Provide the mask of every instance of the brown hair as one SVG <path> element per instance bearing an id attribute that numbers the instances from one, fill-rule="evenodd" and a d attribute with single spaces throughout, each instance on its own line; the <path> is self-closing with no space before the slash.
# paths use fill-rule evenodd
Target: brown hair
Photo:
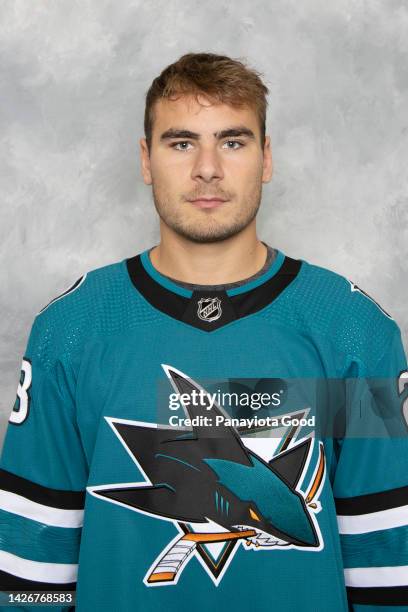
<path id="1" fill-rule="evenodd" d="M 173 98 L 184 94 L 193 95 L 197 98 L 198 94 L 203 94 L 210 100 L 217 103 L 225 103 L 235 107 L 246 105 L 252 107 L 257 114 L 260 128 L 262 150 L 265 142 L 265 129 L 267 102 L 266 97 L 269 91 L 260 78 L 261 74 L 238 60 L 225 56 L 208 53 L 187 53 L 179 58 L 176 62 L 166 67 L 159 76 L 154 79 L 146 95 L 144 122 L 145 135 L 149 152 L 151 148 L 153 123 L 154 119 L 154 104 L 161 98 Z"/>

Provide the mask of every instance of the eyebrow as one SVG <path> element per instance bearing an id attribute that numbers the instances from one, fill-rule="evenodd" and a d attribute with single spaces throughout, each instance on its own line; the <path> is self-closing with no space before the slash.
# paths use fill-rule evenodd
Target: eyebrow
<path id="1" fill-rule="evenodd" d="M 218 141 L 227 137 L 231 137 L 246 136 L 251 139 L 255 140 L 255 135 L 253 131 L 245 126 L 235 126 L 213 133 L 213 135 Z M 200 140 L 200 134 L 184 129 L 180 129 L 170 128 L 161 134 L 160 141 L 163 141 L 176 138 L 182 138 L 196 140 Z"/>

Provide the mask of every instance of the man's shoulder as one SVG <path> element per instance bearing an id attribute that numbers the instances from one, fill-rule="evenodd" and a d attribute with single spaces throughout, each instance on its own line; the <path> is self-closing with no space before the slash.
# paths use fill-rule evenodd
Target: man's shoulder
<path id="1" fill-rule="evenodd" d="M 352 317 L 363 322 L 373 319 L 381 322 L 394 321 L 392 315 L 388 312 L 384 308 L 374 296 L 364 288 L 349 277 L 341 274 L 327 267 L 303 260 L 302 277 L 304 288 L 310 295 L 309 301 L 315 300 L 320 304 L 320 308 L 333 313 L 338 317 Z"/>
<path id="2" fill-rule="evenodd" d="M 126 260 L 121 260 L 88 270 L 74 280 L 67 288 L 56 295 L 38 311 L 34 318 L 29 342 L 31 352 L 41 353 L 45 368 L 51 366 L 57 358 L 64 356 L 73 359 L 80 355 L 86 342 L 95 335 L 115 333 L 125 323 L 123 314 L 126 310 L 126 302 L 129 298 L 129 283 L 126 278 Z"/>
<path id="3" fill-rule="evenodd" d="M 399 329 L 397 323 L 392 316 L 371 293 L 348 277 L 328 268 L 302 259 L 302 264 L 298 280 L 294 288 L 295 308 L 299 325 L 327 338 L 334 347 L 344 354 L 351 355 L 364 362 L 368 362 L 380 355 L 389 342 L 394 333 Z"/>
<path id="4" fill-rule="evenodd" d="M 48 318 L 57 313 L 64 313 L 75 312 L 88 307 L 95 307 L 102 302 L 110 299 L 123 281 L 125 269 L 126 260 L 120 260 L 97 267 L 89 269 L 75 279 L 63 290 L 49 300 L 39 311 L 36 316 L 44 319 Z"/>

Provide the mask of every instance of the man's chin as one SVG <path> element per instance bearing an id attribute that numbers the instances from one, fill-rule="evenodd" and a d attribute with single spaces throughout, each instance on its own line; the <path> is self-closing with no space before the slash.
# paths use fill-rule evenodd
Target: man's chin
<path id="1" fill-rule="evenodd" d="M 201 231 L 199 228 L 171 227 L 174 231 L 184 238 L 193 242 L 203 244 L 221 242 L 227 240 L 242 231 L 245 227 L 240 226 L 238 227 L 219 228 L 213 229 L 203 228 Z"/>

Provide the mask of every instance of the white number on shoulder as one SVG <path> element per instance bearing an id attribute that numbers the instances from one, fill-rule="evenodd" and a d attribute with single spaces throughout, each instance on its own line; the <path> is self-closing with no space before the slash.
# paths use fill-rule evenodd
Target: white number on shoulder
<path id="1" fill-rule="evenodd" d="M 408 388 L 408 369 L 400 373 L 398 381 L 398 390 L 400 395 L 402 395 L 404 391 Z M 408 427 L 408 394 L 402 404 L 402 410 L 403 416 Z"/>
<path id="2" fill-rule="evenodd" d="M 18 385 L 16 401 L 9 417 L 9 422 L 18 425 L 22 423 L 27 419 L 29 411 L 31 397 L 30 396 L 30 391 L 32 380 L 32 366 L 30 360 L 26 358 L 23 358 L 22 362 L 20 383 Z"/>

